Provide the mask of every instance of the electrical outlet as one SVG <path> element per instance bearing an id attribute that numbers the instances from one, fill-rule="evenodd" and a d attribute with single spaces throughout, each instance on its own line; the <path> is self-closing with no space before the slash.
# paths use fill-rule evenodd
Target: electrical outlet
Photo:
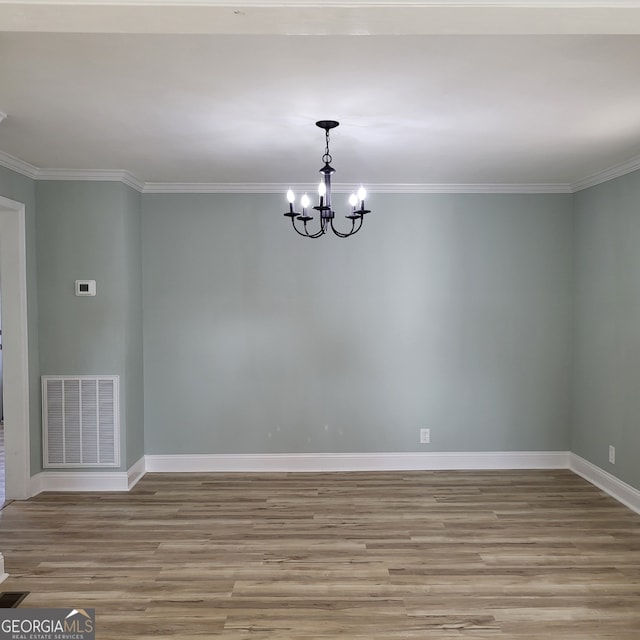
<path id="1" fill-rule="evenodd" d="M 430 429 L 428 428 L 421 428 L 420 431 L 420 443 L 423 444 L 429 444 L 430 442 Z"/>
<path id="2" fill-rule="evenodd" d="M 609 447 L 609 463 L 614 464 L 615 464 L 615 447 L 611 445 Z"/>

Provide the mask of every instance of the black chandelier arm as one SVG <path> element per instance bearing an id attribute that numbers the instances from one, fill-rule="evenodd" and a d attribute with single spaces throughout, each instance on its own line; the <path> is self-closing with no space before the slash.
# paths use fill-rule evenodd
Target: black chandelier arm
<path id="1" fill-rule="evenodd" d="M 331 219 L 330 223 L 333 233 L 337 236 L 341 238 L 346 238 L 356 234 L 361 228 L 363 224 L 363 217 L 361 214 L 358 218 L 358 225 L 356 228 L 356 222 L 355 218 L 351 218 L 352 227 L 350 231 L 345 233 L 340 231 L 334 226 L 333 219 Z"/>
<path id="2" fill-rule="evenodd" d="M 318 231 L 316 233 L 310 234 L 307 229 L 307 223 L 308 222 L 304 221 L 304 232 L 301 232 L 296 225 L 295 218 L 291 217 L 292 225 L 297 234 L 303 237 L 307 238 L 311 238 L 313 239 L 318 238 L 325 234 L 326 230 L 322 228 Z"/>

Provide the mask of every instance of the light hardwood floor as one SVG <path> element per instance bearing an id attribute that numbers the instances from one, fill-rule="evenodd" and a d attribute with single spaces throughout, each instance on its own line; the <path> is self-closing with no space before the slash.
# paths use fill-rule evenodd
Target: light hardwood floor
<path id="1" fill-rule="evenodd" d="M 569 471 L 503 471 L 499 472 L 425 472 L 306 474 L 149 474 L 128 494 L 43 494 L 31 500 L 9 504 L 0 514 L 0 544 L 10 576 L 1 589 L 32 592 L 21 606 L 96 607 L 99 639 L 175 638 L 268 639 L 469 639 L 638 640 L 640 636 L 640 517 Z"/>

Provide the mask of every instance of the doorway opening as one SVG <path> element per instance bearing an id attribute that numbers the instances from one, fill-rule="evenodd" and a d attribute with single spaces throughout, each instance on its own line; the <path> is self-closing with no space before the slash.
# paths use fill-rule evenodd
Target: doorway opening
<path id="1" fill-rule="evenodd" d="M 3 412 L 4 418 L 3 431 L 4 477 L 5 499 L 23 500 L 30 497 L 29 416 L 29 382 L 26 273 L 25 210 L 24 204 L 0 196 L 0 290 L 2 294 L 2 318 Z"/>
<path id="2" fill-rule="evenodd" d="M 3 387 L 2 334 L 2 313 L 1 290 L 0 291 L 0 510 L 5 506 L 5 478 L 4 425 L 3 396 Z"/>
<path id="3" fill-rule="evenodd" d="M 2 331 L 2 312 L 1 289 L 0 292 L 0 510 L 7 504 L 5 497 L 5 453 L 4 430 L 3 390 L 3 374 Z"/>

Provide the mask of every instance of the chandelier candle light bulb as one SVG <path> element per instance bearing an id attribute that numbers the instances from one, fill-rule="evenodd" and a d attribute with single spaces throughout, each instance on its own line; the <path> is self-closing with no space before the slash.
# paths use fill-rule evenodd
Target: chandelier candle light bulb
<path id="1" fill-rule="evenodd" d="M 315 125 L 325 131 L 325 151 L 322 157 L 324 166 L 319 170 L 322 176 L 318 187 L 319 205 L 312 208 L 319 213 L 320 223 L 319 229 L 313 233 L 309 231 L 307 224 L 315 218 L 306 212 L 312 202 L 306 193 L 302 196 L 300 203 L 303 213 L 297 213 L 294 209 L 295 196 L 291 188 L 287 192 L 287 199 L 289 203 L 289 211 L 283 215 L 290 218 L 294 229 L 301 236 L 311 238 L 318 238 L 325 234 L 330 229 L 337 237 L 345 238 L 357 233 L 362 227 L 364 215 L 371 211 L 365 209 L 364 200 L 367 192 L 361 185 L 356 194 L 352 194 L 349 199 L 352 211 L 345 217 L 351 221 L 351 229 L 345 232 L 341 231 L 334 226 L 335 213 L 332 208 L 331 201 L 331 175 L 336 172 L 331 165 L 332 159 L 329 150 L 329 131 L 339 125 L 338 121 L 328 120 L 319 120 Z M 302 231 L 296 224 L 296 220 L 302 223 Z M 356 207 L 360 201 L 360 208 Z"/>
<path id="2" fill-rule="evenodd" d="M 325 182 L 320 182 L 318 188 L 318 192 L 320 200 L 319 202 L 319 206 L 322 207 L 324 206 L 324 197 L 326 194 L 326 187 L 324 183 Z"/>
<path id="3" fill-rule="evenodd" d="M 293 205 L 295 201 L 295 196 L 292 190 L 290 188 L 287 192 L 287 196 L 286 196 L 289 203 L 289 212 L 290 214 L 294 214 Z"/>

